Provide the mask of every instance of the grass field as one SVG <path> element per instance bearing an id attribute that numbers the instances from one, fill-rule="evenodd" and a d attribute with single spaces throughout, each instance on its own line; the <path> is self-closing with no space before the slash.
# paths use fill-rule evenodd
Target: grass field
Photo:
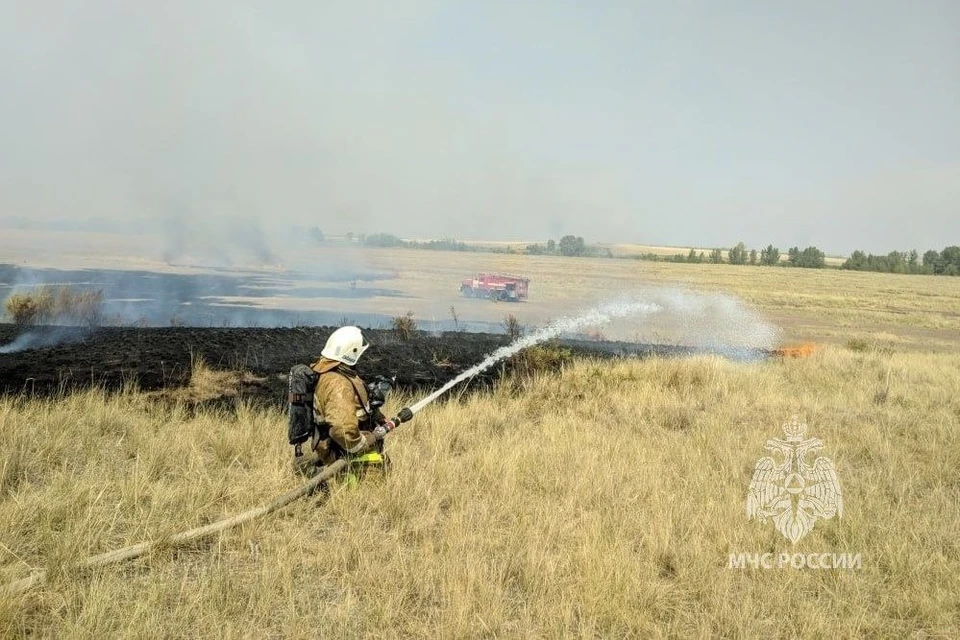
<path id="1" fill-rule="evenodd" d="M 527 326 L 542 324 L 552 317 L 573 312 L 609 297 L 656 288 L 673 288 L 699 292 L 725 292 L 739 297 L 784 331 L 784 341 L 845 344 L 852 339 L 903 350 L 951 350 L 960 346 L 960 278 L 867 273 L 835 270 L 820 270 L 704 264 L 696 265 L 601 259 L 399 250 L 368 250 L 363 253 L 366 263 L 397 272 L 396 278 L 382 283 L 409 291 L 415 300 L 378 300 L 370 303 L 397 315 L 411 308 L 418 317 L 449 317 L 449 307 L 453 305 L 461 316 L 495 321 L 512 312 Z M 520 305 L 494 304 L 484 300 L 465 300 L 455 295 L 459 280 L 481 271 L 503 271 L 531 277 L 530 301 Z M 651 339 L 643 325 L 636 325 L 613 337 Z"/>
<path id="2" fill-rule="evenodd" d="M 108 397 L 92 392 L 47 402 L 0 398 L 0 574 L 6 583 L 41 567 L 50 570 L 49 582 L 28 592 L 0 595 L 0 633 L 5 636 L 88 637 L 956 637 L 960 630 L 960 484 L 956 470 L 960 464 L 960 358 L 954 354 L 906 354 L 826 348 L 809 358 L 745 365 L 714 359 L 627 361 L 617 364 L 582 361 L 564 369 L 506 381 L 494 392 L 432 404 L 390 439 L 393 472 L 386 480 L 303 500 L 279 513 L 184 548 L 165 548 L 134 562 L 87 571 L 70 569 L 81 558 L 144 540 L 154 540 L 258 505 L 297 484 L 290 472 L 283 414 L 268 411 L 194 412 L 134 392 Z M 746 520 L 746 497 L 753 469 L 766 443 L 794 413 L 805 420 L 835 464 L 845 500 L 842 518 L 822 520 L 795 546 L 773 528 Z M 730 553 L 860 554 L 860 569 L 729 569 Z M 212 382 L 207 371 L 197 382 L 198 393 Z"/>
<path id="3" fill-rule="evenodd" d="M 51 401 L 0 397 L 0 576 L 5 584 L 46 568 L 49 581 L 24 593 L 0 594 L 0 634 L 5 636 L 262 637 L 954 637 L 960 634 L 960 475 L 960 355 L 960 279 L 790 269 L 331 247 L 305 259 L 332 260 L 391 274 L 377 285 L 402 290 L 404 297 L 353 301 L 344 310 L 445 317 L 453 306 L 461 317 L 497 321 L 512 312 L 528 327 L 621 293 L 670 290 L 733 294 L 784 331 L 784 340 L 824 343 L 808 358 L 738 364 L 715 358 L 605 362 L 587 361 L 503 381 L 493 393 L 449 397 L 426 409 L 388 441 L 394 468 L 387 480 L 304 500 L 264 519 L 176 550 L 161 543 L 169 535 L 250 509 L 297 485 L 285 439 L 285 415 L 238 405 L 236 410 L 195 411 L 187 404 L 244 378 L 198 368 L 193 386 L 175 395 L 82 393 Z M 843 516 L 821 521 L 794 546 L 773 527 L 747 520 L 745 496 L 765 444 L 793 414 L 804 420 L 836 466 L 844 500 Z M 458 281 L 479 270 L 522 273 L 532 279 L 531 301 L 516 306 L 457 297 Z M 858 554 L 859 569 L 729 568 L 729 556 L 740 554 Z M 74 565 L 89 556 L 145 540 L 161 541 L 158 551 L 125 565 L 80 571 Z M 299 299 L 294 292 L 276 305 L 345 305 L 341 299 Z M 650 325 L 627 326 L 627 337 L 650 338 Z"/>

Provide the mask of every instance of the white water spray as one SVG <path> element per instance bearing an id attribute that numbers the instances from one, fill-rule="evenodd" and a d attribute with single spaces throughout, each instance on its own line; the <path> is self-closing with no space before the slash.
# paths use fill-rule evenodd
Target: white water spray
<path id="1" fill-rule="evenodd" d="M 660 305 L 648 302 L 636 301 L 621 301 L 604 303 L 585 312 L 578 316 L 558 319 L 532 333 L 496 350 L 480 363 L 462 373 L 428 396 L 408 408 L 414 414 L 435 400 L 447 391 L 461 382 L 474 376 L 503 359 L 511 356 L 524 349 L 566 333 L 587 327 L 605 324 L 616 318 L 630 316 L 644 316 L 661 310 Z"/>

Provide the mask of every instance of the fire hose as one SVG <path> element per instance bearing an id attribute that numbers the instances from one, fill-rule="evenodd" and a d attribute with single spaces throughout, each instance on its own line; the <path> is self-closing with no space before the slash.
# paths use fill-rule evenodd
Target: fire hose
<path id="1" fill-rule="evenodd" d="M 484 360 L 451 380 L 429 395 L 410 406 L 402 409 L 389 426 L 385 425 L 375 430 L 376 437 L 381 440 L 398 425 L 412 419 L 414 415 L 459 383 L 470 378 L 504 358 L 512 355 L 523 349 L 583 326 L 604 324 L 613 318 L 634 314 L 647 314 L 660 310 L 659 305 L 642 301 L 627 301 L 602 304 L 576 317 L 561 319 L 529 335 L 523 336 L 509 345 L 498 349 Z M 310 493 L 322 483 L 343 470 L 350 462 L 346 459 L 341 458 L 323 469 L 303 485 L 284 494 L 267 504 L 217 522 L 183 532 L 155 541 L 141 543 L 88 558 L 79 566 L 88 568 L 106 565 L 142 556 L 159 545 L 176 546 L 225 530 L 270 513 Z M 44 580 L 47 572 L 40 570 L 23 579 L 7 584 L 3 589 L 9 592 L 21 592 Z"/>
<path id="2" fill-rule="evenodd" d="M 140 543 L 87 558 L 76 568 L 92 568 L 112 564 L 142 556 L 158 547 L 175 547 L 231 528 L 271 513 L 291 503 L 300 498 L 311 494 L 317 487 L 343 470 L 349 463 L 348 459 L 342 458 L 326 466 L 306 483 L 278 497 L 269 503 L 228 518 L 210 524 L 185 531 L 162 539 Z M 27 577 L 7 584 L 2 589 L 9 593 L 20 593 L 44 581 L 47 573 L 44 569 L 33 573 Z M 378 427 L 377 437 L 382 440 L 390 431 L 403 422 L 407 422 L 412 419 L 415 412 L 409 408 L 403 408 L 392 421 L 390 429 Z"/>

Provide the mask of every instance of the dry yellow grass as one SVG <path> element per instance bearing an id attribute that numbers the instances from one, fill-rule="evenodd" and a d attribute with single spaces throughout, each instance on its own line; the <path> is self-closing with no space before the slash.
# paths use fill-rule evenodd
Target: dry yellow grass
<path id="1" fill-rule="evenodd" d="M 188 412 L 181 406 L 158 406 L 143 395 L 85 393 L 47 402 L 0 398 L 0 577 L 6 583 L 42 566 L 52 570 L 49 583 L 26 594 L 0 596 L 0 633 L 6 636 L 271 637 L 852 637 L 956 637 L 960 632 L 960 543 L 960 439 L 960 357 L 953 354 L 906 354 L 826 348 L 807 358 L 743 365 L 715 359 L 581 362 L 525 380 L 506 381 L 494 392 L 430 406 L 388 442 L 395 469 L 386 481 L 303 501 L 278 514 L 184 549 L 167 549 L 126 565 L 76 573 L 69 565 L 89 555 L 193 527 L 262 503 L 292 486 L 283 414 L 274 411 Z M 754 463 L 764 452 L 763 445 L 793 413 L 805 418 L 836 464 L 845 499 L 843 518 L 820 522 L 795 548 L 771 526 L 746 520 L 745 499 Z M 863 568 L 851 570 L 728 569 L 730 552 L 860 552 Z"/>
<path id="2" fill-rule="evenodd" d="M 223 400 L 237 397 L 242 391 L 243 384 L 261 384 L 264 380 L 246 371 L 221 370 L 210 367 L 202 357 L 194 356 L 191 361 L 191 372 L 188 384 L 181 387 L 172 387 L 147 394 L 148 398 L 170 403 L 185 403 L 189 405 L 204 402 L 210 400 Z"/>
<path id="3" fill-rule="evenodd" d="M 534 326 L 625 292 L 636 292 L 652 287 L 729 293 L 742 299 L 783 330 L 785 342 L 828 342 L 841 345 L 852 339 L 864 339 L 905 350 L 951 350 L 960 347 L 960 278 L 852 272 L 848 271 L 702 264 L 696 265 L 601 259 L 426 251 L 368 249 L 361 253 L 364 263 L 395 273 L 395 277 L 376 284 L 404 291 L 410 298 L 382 298 L 348 301 L 354 312 L 376 312 L 397 315 L 412 309 L 418 319 L 449 319 L 449 308 L 453 305 L 461 319 L 500 323 L 507 313 L 513 313 L 523 325 Z M 461 279 L 484 270 L 523 274 L 531 278 L 530 301 L 517 306 L 461 298 L 456 291 Z M 643 324 L 638 324 L 619 334 L 607 333 L 611 339 L 656 339 Z M 300 302 L 320 308 L 334 308 L 345 302 L 329 299 Z M 276 304 L 293 304 L 290 300 L 277 299 Z M 337 260 L 336 252 L 327 257 Z"/>

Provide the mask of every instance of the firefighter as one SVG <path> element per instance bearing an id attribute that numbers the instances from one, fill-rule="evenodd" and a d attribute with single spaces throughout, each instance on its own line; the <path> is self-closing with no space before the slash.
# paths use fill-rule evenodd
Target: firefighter
<path id="1" fill-rule="evenodd" d="M 358 327 L 344 326 L 333 332 L 321 352 L 321 358 L 310 366 L 319 376 L 314 392 L 314 423 L 321 426 L 314 443 L 318 463 L 326 465 L 343 456 L 351 458 L 349 482 L 375 468 L 382 470 L 386 462 L 382 449 L 382 443 L 373 432 L 377 425 L 383 425 L 389 431 L 396 426 L 376 408 L 371 408 L 366 386 L 357 373 L 355 367 L 359 359 L 369 346 Z"/>

